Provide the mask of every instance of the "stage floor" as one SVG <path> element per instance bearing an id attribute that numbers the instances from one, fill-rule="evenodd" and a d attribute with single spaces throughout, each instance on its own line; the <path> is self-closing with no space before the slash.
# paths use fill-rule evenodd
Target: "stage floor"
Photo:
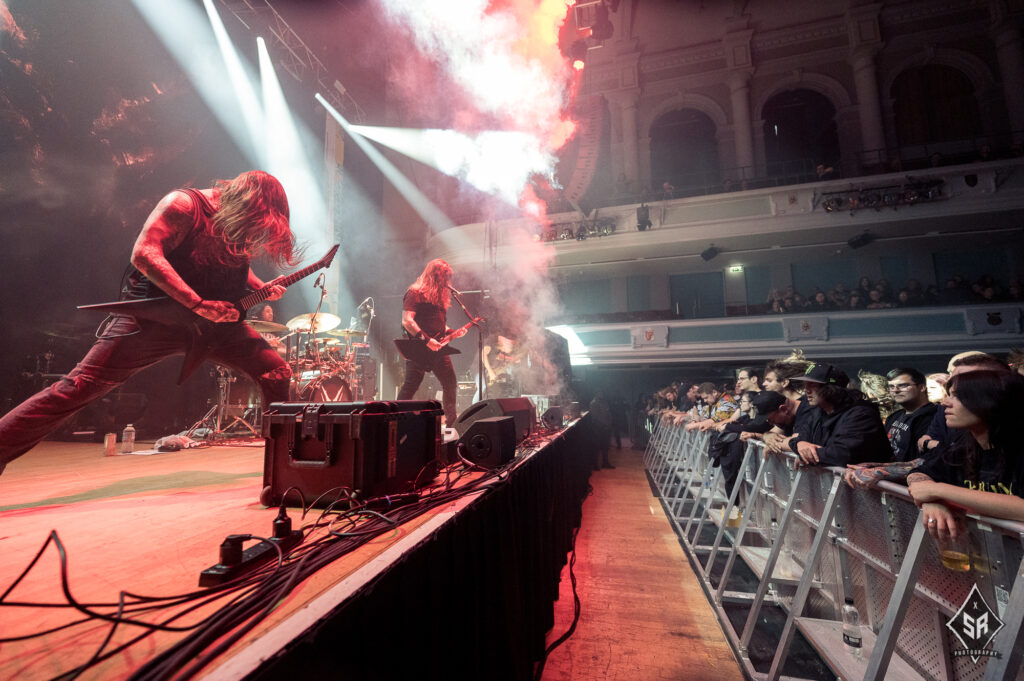
<path id="1" fill-rule="evenodd" d="M 263 507 L 258 501 L 262 485 L 263 441 L 254 446 L 215 446 L 149 455 L 104 456 L 101 444 L 45 442 L 9 465 L 0 479 L 0 594 L 5 593 L 29 565 L 54 531 L 65 548 L 67 589 L 78 603 L 108 604 L 95 609 L 113 616 L 121 591 L 150 596 L 168 596 L 197 591 L 200 571 L 218 562 L 220 544 L 229 533 L 270 537 L 277 509 Z M 76 626 L 25 640 L 0 643 L 0 678 L 26 680 L 53 678 L 89 660 L 103 643 L 113 625 L 67 607 L 43 607 L 29 604 L 66 604 L 58 552 L 52 541 L 34 566 L 0 604 L 0 639 L 25 636 L 80 621 Z M 204 668 L 199 676 L 239 679 L 262 656 L 312 624 L 327 610 L 365 582 L 376 567 L 400 555 L 455 510 L 456 503 L 426 513 L 336 561 L 297 586 L 281 600 L 274 612 L 227 652 Z M 156 632 L 82 673 L 80 679 L 124 679 L 145 662 L 181 638 L 182 633 Z M 120 624 L 105 651 L 144 632 L 143 627 Z M 194 622 L 219 607 L 211 605 L 190 614 L 174 624 Z M 294 529 L 301 525 L 299 509 L 289 509 Z"/>

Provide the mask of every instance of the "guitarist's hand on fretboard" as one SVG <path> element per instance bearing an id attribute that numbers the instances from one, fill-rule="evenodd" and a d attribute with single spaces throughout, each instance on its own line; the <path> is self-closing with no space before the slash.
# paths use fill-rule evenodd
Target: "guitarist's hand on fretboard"
<path id="1" fill-rule="evenodd" d="M 192 310 L 196 314 L 204 318 L 214 322 L 236 322 L 239 318 L 239 312 L 233 304 L 225 301 L 203 300 L 201 304 Z"/>
<path id="2" fill-rule="evenodd" d="M 286 292 L 287 287 L 276 283 L 284 277 L 278 277 L 271 281 L 266 283 L 264 287 L 259 290 L 267 292 L 265 299 L 271 301 L 280 299 Z"/>

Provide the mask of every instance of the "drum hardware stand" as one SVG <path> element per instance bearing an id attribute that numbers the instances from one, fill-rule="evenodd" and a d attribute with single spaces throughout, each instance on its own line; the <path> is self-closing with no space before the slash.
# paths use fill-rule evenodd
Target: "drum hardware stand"
<path id="1" fill-rule="evenodd" d="M 237 380 L 226 367 L 217 365 L 215 370 L 217 375 L 218 391 L 218 400 L 199 421 L 190 428 L 185 436 L 192 438 L 195 432 L 202 428 L 206 428 L 210 431 L 206 438 L 214 438 L 227 435 L 229 431 L 239 425 L 243 426 L 255 437 L 260 437 L 259 432 L 243 417 L 251 411 L 246 409 L 242 416 L 235 416 L 229 425 L 224 428 L 224 423 L 227 419 L 230 384 Z"/>

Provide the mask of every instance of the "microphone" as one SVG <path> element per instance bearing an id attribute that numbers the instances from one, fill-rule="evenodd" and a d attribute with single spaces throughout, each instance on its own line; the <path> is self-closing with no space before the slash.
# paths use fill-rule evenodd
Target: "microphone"
<path id="1" fill-rule="evenodd" d="M 454 293 L 457 294 L 461 294 L 461 292 L 455 288 L 450 284 L 446 286 L 449 289 Z"/>
<path id="2" fill-rule="evenodd" d="M 325 273 L 319 274 L 314 283 L 314 287 L 318 287 L 323 288 L 325 281 Z"/>
<path id="3" fill-rule="evenodd" d="M 358 305 L 358 308 L 362 308 L 366 306 L 367 306 L 368 302 L 372 307 L 372 296 L 368 297 Z"/>

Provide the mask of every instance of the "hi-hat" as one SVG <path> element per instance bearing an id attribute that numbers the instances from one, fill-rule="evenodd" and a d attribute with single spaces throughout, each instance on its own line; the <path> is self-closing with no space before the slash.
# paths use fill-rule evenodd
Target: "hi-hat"
<path id="1" fill-rule="evenodd" d="M 289 330 L 307 333 L 319 333 L 331 330 L 340 325 L 341 321 L 339 317 L 328 313 L 320 313 L 316 314 L 315 328 L 311 330 L 313 314 L 311 313 L 297 316 L 288 321 L 286 325 Z"/>
<path id="2" fill-rule="evenodd" d="M 274 322 L 256 319 L 250 319 L 245 322 L 259 333 L 279 333 L 287 331 L 288 327 L 283 324 Z"/>

